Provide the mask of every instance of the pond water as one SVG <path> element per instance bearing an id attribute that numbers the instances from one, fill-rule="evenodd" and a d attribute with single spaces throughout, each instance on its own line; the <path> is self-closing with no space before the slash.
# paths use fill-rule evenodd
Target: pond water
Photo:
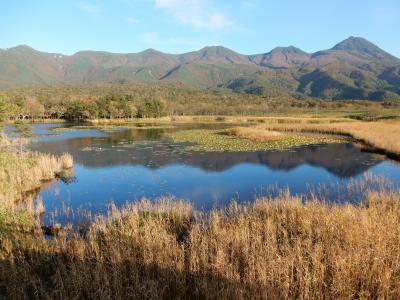
<path id="1" fill-rule="evenodd" d="M 67 207 L 75 211 L 88 211 L 94 214 L 104 212 L 112 201 L 119 207 L 128 201 L 140 200 L 144 197 L 155 199 L 166 194 L 191 201 L 199 209 L 206 209 L 227 204 L 233 199 L 240 201 L 252 201 L 258 196 L 263 196 L 286 187 L 294 194 L 308 193 L 312 187 L 335 186 L 336 191 L 327 193 L 328 200 L 337 201 L 357 201 L 357 196 L 340 199 L 339 186 L 362 179 L 367 174 L 384 176 L 399 186 L 400 180 L 400 167 L 398 163 L 387 160 L 383 157 L 364 152 L 352 143 L 302 146 L 288 151 L 245 152 L 187 152 L 182 144 L 174 144 L 168 137 L 169 132 L 198 127 L 213 127 L 217 125 L 180 125 L 174 128 L 138 129 L 121 129 L 105 132 L 93 128 L 89 128 L 72 131 L 52 131 L 56 127 L 66 126 L 63 124 L 34 124 L 33 128 L 35 133 L 39 134 L 30 145 L 31 150 L 56 154 L 68 152 L 74 156 L 74 179 L 69 181 L 56 180 L 41 190 L 39 194 L 46 208 L 45 223 L 56 221 L 62 223 L 69 221 L 76 222 L 77 215 L 59 213 Z"/>

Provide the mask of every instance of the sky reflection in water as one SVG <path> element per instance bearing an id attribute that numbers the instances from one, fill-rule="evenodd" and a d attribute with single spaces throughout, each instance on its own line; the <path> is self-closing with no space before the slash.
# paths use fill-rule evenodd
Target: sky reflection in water
<path id="1" fill-rule="evenodd" d="M 182 145 L 173 144 L 165 135 L 170 131 L 191 128 L 195 125 L 186 125 L 173 129 L 133 129 L 104 132 L 94 129 L 59 132 L 51 131 L 51 127 L 62 126 L 59 124 L 34 124 L 34 132 L 41 134 L 31 146 L 32 150 L 59 154 L 70 151 L 75 161 L 75 180 L 68 183 L 57 181 L 48 187 L 42 190 L 41 194 L 46 210 L 45 222 L 49 222 L 52 212 L 59 211 L 66 205 L 74 209 L 80 208 L 96 213 L 104 211 L 112 201 L 119 205 L 146 197 L 153 199 L 167 194 L 192 201 L 197 208 L 205 209 L 228 204 L 232 198 L 241 201 L 252 201 L 257 196 L 263 196 L 271 192 L 271 186 L 286 187 L 294 194 L 306 193 L 310 186 L 330 185 L 338 183 L 344 185 L 353 180 L 361 180 L 365 174 L 383 175 L 398 185 L 400 181 L 400 166 L 396 163 L 385 160 L 381 157 L 363 152 L 351 144 L 314 145 L 281 152 L 276 151 L 239 153 L 187 152 Z M 63 222 L 67 221 L 67 217 L 58 217 L 56 221 Z M 336 193 L 330 193 L 328 197 L 337 197 Z"/>

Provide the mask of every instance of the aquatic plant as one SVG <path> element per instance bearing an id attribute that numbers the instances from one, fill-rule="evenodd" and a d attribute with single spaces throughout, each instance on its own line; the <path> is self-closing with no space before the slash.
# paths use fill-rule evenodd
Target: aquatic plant
<path id="1" fill-rule="evenodd" d="M 240 130 L 242 136 L 238 136 L 240 132 L 236 129 L 221 130 L 198 129 L 188 130 L 178 131 L 170 134 L 170 136 L 175 143 L 189 143 L 185 148 L 192 151 L 211 151 L 222 152 L 226 151 L 233 152 L 258 151 L 273 150 L 284 150 L 303 145 L 330 143 L 339 143 L 344 141 L 338 138 L 320 135 L 282 135 L 280 139 L 275 138 L 268 141 L 261 141 L 260 135 L 262 134 L 258 133 L 258 141 L 255 135 L 251 138 L 248 130 Z M 280 134 L 272 134 L 268 131 L 264 135 L 265 140 L 267 135 L 276 137 Z M 246 136 L 243 135 L 245 131 Z"/>
<path id="2" fill-rule="evenodd" d="M 162 124 L 139 124 L 130 123 L 132 124 L 127 123 L 123 124 L 120 124 L 95 125 L 82 125 L 63 127 L 57 127 L 52 129 L 53 131 L 60 132 L 69 132 L 81 130 L 97 130 L 105 132 L 111 132 L 119 130 L 130 129 L 144 130 L 161 129 L 171 129 L 176 127 L 172 125 Z"/>

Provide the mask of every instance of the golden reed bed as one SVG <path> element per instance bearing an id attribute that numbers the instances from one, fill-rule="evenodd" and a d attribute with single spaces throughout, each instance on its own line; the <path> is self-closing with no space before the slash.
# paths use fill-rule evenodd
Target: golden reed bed
<path id="1" fill-rule="evenodd" d="M 400 295 L 400 193 L 370 192 L 361 206 L 343 205 L 329 205 L 316 199 L 304 203 L 299 199 L 286 193 L 275 199 L 259 199 L 254 204 L 242 205 L 233 202 L 226 210 L 214 210 L 208 213 L 197 212 L 186 202 L 165 198 L 153 204 L 145 200 L 119 210 L 112 206 L 108 216 L 96 219 L 88 231 L 78 234 L 65 228 L 58 237 L 51 241 L 45 240 L 40 232 L 3 235 L 0 244 L 0 294 L 6 298 L 109 299 L 127 298 L 138 299 L 303 299 L 398 299 Z"/>
<path id="2" fill-rule="evenodd" d="M 62 171 L 73 167 L 73 159 L 71 155 L 66 153 L 60 156 L 56 156 L 48 154 L 34 153 L 30 152 L 16 153 L 14 148 L 19 148 L 13 145 L 13 141 L 4 136 L 0 135 L 0 206 L 3 207 L 7 204 L 12 206 L 16 200 L 19 200 L 24 193 L 31 191 L 40 187 L 44 181 L 54 179 L 57 174 Z"/>
<path id="3" fill-rule="evenodd" d="M 309 132 L 346 135 L 363 142 L 372 147 L 383 150 L 390 154 L 400 155 L 400 121 L 363 122 L 359 121 L 349 121 L 345 122 L 341 121 L 334 121 L 330 124 L 329 120 L 314 120 L 314 124 L 310 121 L 302 123 L 300 118 L 300 122 L 295 123 L 283 122 L 268 122 L 257 127 L 259 129 L 282 131 L 303 132 Z"/>

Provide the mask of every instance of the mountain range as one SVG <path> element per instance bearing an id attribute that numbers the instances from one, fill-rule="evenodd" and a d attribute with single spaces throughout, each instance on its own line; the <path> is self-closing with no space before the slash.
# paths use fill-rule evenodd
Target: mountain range
<path id="1" fill-rule="evenodd" d="M 255 55 L 243 55 L 222 46 L 206 47 L 197 51 L 181 54 L 166 54 L 153 49 L 149 49 L 139 53 L 123 54 L 95 51 L 83 51 L 70 55 L 41 52 L 25 45 L 0 50 L 0 88 L 30 85 L 43 85 L 64 84 L 77 85 L 101 83 L 161 83 L 215 89 L 228 89 L 232 91 L 272 96 L 283 95 L 295 95 L 299 97 L 314 97 L 337 100 L 344 99 L 400 100 L 400 60 L 362 37 L 350 37 L 329 49 L 310 54 L 295 47 L 278 47 L 269 52 Z"/>

